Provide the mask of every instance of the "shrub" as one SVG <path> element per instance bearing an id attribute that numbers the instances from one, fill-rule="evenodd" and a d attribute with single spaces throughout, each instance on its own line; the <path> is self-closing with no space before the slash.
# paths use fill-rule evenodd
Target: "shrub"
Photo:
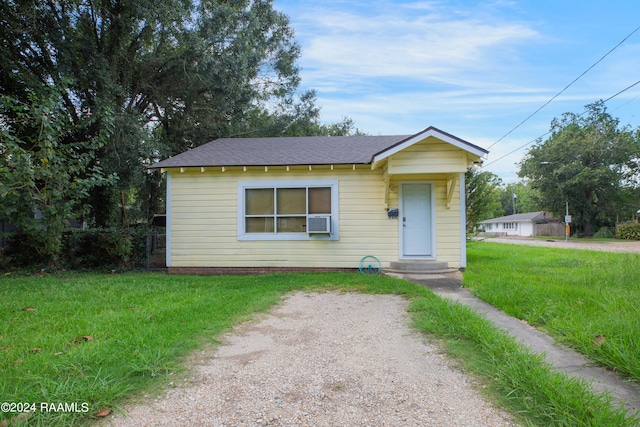
<path id="1" fill-rule="evenodd" d="M 47 257 L 40 249 L 37 242 L 21 231 L 17 231 L 8 235 L 6 246 L 4 249 L 2 265 L 9 269 L 32 266 L 33 267 L 44 267 L 47 263 Z"/>
<path id="2" fill-rule="evenodd" d="M 98 268 L 102 267 L 126 269 L 130 266 L 133 247 L 134 235 L 133 231 L 129 229 L 91 229 L 84 231 L 78 230 L 71 233 L 68 246 L 68 257 L 72 268 Z"/>
<path id="3" fill-rule="evenodd" d="M 68 269 L 115 269 L 126 270 L 146 267 L 147 257 L 147 237 L 149 232 L 144 226 L 139 228 L 121 229 L 112 228 L 107 229 L 69 230 L 63 233 L 62 244 L 58 267 Z M 5 247 L 0 249 L 0 270 L 12 270 L 22 268 L 48 268 L 47 257 L 40 249 L 38 243 L 20 231 L 7 234 Z"/>
<path id="4" fill-rule="evenodd" d="M 614 234 L 608 227 L 604 226 L 597 231 L 594 235 L 595 238 L 613 238 Z"/>
<path id="5" fill-rule="evenodd" d="M 640 240 L 640 223 L 623 223 L 617 225 L 617 237 L 621 239 L 634 240 Z"/>

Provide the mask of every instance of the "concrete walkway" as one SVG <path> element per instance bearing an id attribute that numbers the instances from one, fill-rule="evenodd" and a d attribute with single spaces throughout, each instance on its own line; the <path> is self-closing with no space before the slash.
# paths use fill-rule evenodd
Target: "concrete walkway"
<path id="1" fill-rule="evenodd" d="M 573 377 L 580 377 L 591 383 L 594 389 L 599 392 L 607 392 L 628 410 L 630 414 L 640 413 L 640 387 L 636 384 L 625 381 L 619 376 L 612 372 L 598 366 L 587 358 L 568 348 L 555 343 L 552 338 L 520 320 L 510 316 L 477 298 L 461 286 L 462 274 L 458 272 L 446 274 L 408 274 L 386 273 L 391 276 L 398 277 L 429 288 L 435 293 L 440 296 L 470 307 L 483 315 L 497 326 L 507 331 L 519 341 L 527 345 L 532 351 L 546 355 L 546 359 L 551 365 Z"/>

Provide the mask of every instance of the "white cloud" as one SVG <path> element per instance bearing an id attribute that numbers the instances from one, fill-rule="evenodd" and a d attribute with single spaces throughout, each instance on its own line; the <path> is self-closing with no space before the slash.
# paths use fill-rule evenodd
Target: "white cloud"
<path id="1" fill-rule="evenodd" d="M 599 32 L 586 23 L 590 17 L 588 9 L 575 10 L 559 1 L 552 11 L 536 5 L 507 0 L 480 2 L 381 0 L 325 0 L 321 2 L 298 0 L 276 0 L 276 8 L 281 4 L 289 16 L 302 48 L 301 65 L 303 88 L 316 88 L 324 122 L 335 122 L 346 116 L 352 118 L 359 129 L 372 134 L 408 134 L 432 125 L 483 147 L 487 148 L 548 101 L 624 36 L 624 30 L 614 35 L 607 33 L 611 26 L 597 18 Z M 529 147 L 508 154 L 547 132 L 552 119 L 568 111 L 580 113 L 585 105 L 610 96 L 637 80 L 636 65 L 640 45 L 628 43 L 619 48 L 601 64 L 506 138 L 491 148 L 489 162 L 505 156 L 488 169 L 511 181 L 515 180 L 516 165 Z M 635 117 L 640 90 L 640 86 L 615 100 L 616 113 Z M 565 19 L 568 13 L 583 17 L 567 23 Z M 598 9 L 598 17 L 609 12 Z M 626 18 L 628 13 L 621 12 L 617 16 Z"/>
<path id="2" fill-rule="evenodd" d="M 303 47 L 302 65 L 306 71 L 305 76 L 313 85 L 330 75 L 332 80 L 385 77 L 407 78 L 420 82 L 434 82 L 455 85 L 468 85 L 470 73 L 480 79 L 485 72 L 493 72 L 506 55 L 510 61 L 517 61 L 516 47 L 520 44 L 538 37 L 537 32 L 524 24 L 499 22 L 486 22 L 474 17 L 452 13 L 445 15 L 446 9 L 437 8 L 435 3 L 424 3 L 401 6 L 384 3 L 374 3 L 373 9 L 332 10 L 330 6 L 319 6 L 302 13 L 302 20 L 306 26 L 305 35 L 302 39 Z"/>

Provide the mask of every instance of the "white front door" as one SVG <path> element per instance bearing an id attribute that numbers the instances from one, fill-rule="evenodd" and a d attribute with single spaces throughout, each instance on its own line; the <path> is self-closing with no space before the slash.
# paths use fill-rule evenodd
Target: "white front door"
<path id="1" fill-rule="evenodd" d="M 432 239 L 432 187 L 430 183 L 403 183 L 401 186 L 401 198 L 402 196 L 400 224 L 402 232 L 401 257 L 427 258 L 433 256 Z"/>

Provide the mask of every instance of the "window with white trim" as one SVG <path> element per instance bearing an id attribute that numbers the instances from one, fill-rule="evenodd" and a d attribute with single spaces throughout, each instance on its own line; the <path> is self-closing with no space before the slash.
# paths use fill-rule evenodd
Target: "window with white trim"
<path id="1" fill-rule="evenodd" d="M 302 181 L 270 181 L 238 182 L 238 240 L 244 240 L 338 240 L 338 185 L 337 180 L 306 180 Z M 326 221 L 327 228 L 326 232 L 308 229 L 309 219 L 317 221 L 319 219 Z"/>

